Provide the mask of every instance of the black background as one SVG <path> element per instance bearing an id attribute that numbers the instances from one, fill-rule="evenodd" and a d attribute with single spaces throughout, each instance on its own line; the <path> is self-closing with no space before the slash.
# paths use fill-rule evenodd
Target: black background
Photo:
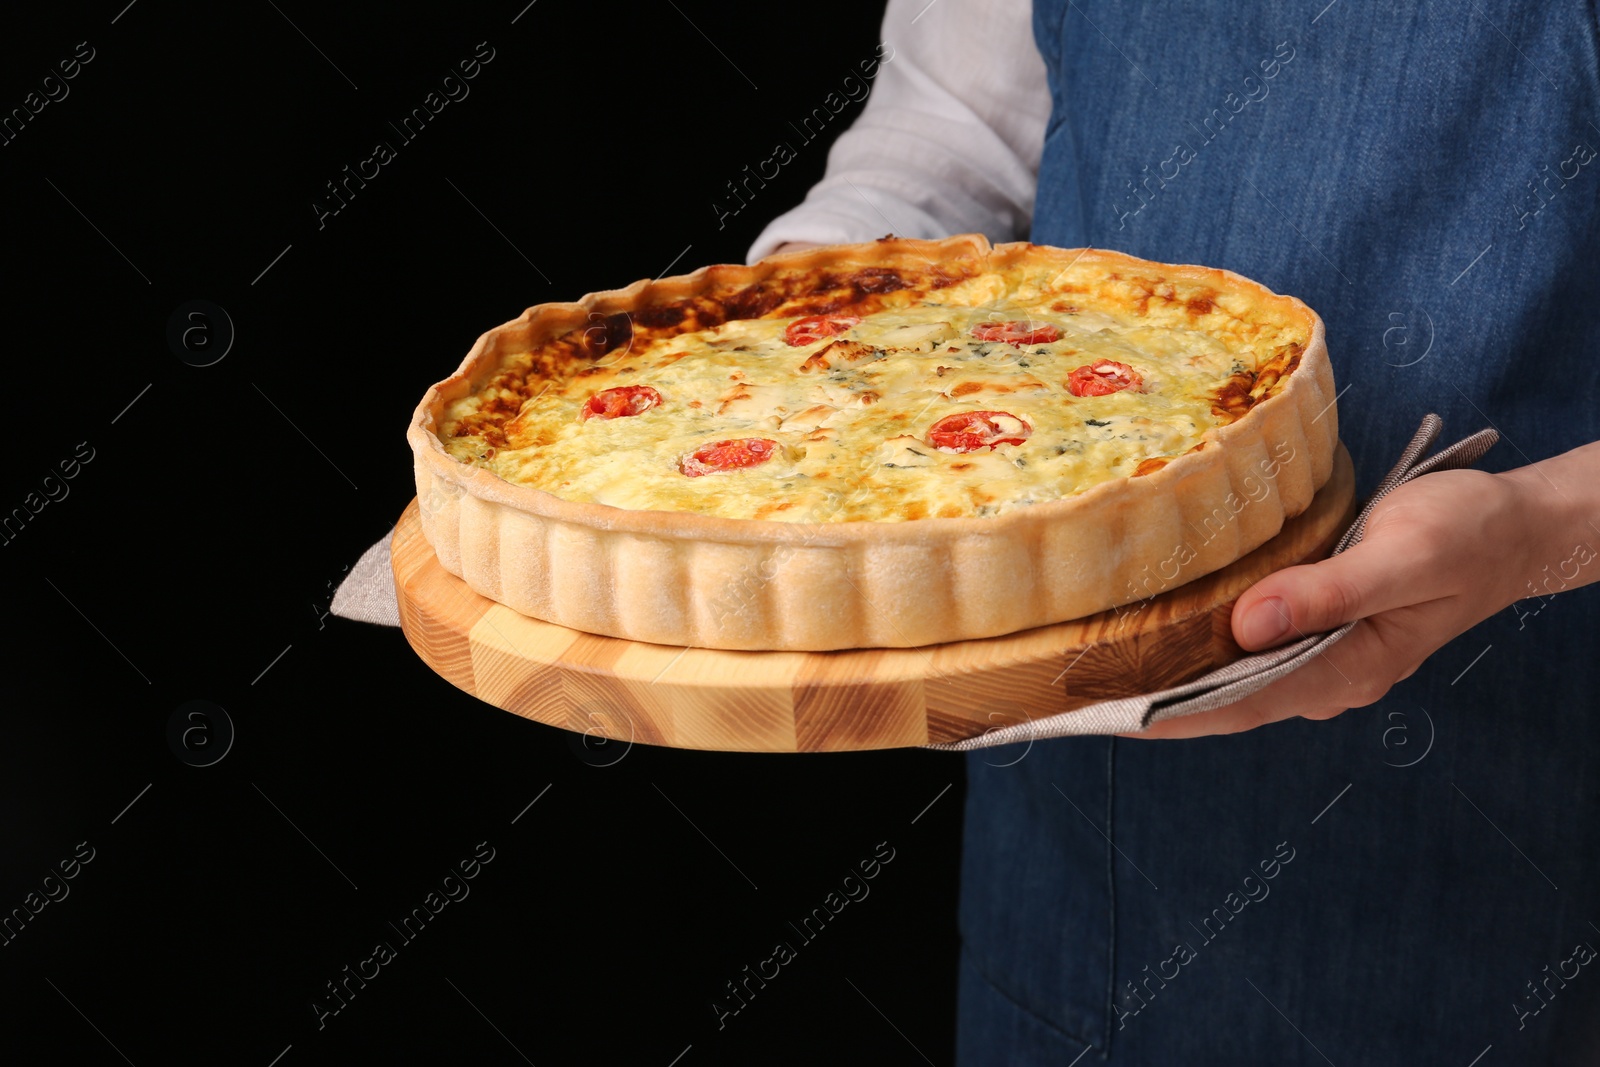
<path id="1" fill-rule="evenodd" d="M 0 152 L 10 443 L 0 479 L 0 513 L 60 492 L 0 546 L 8 617 L 0 913 L 19 906 L 84 841 L 95 858 L 0 951 L 9 1062 L 302 1064 L 417 1060 L 494 1064 L 949 1063 L 953 1040 L 956 878 L 962 792 L 960 758 L 916 751 L 787 757 L 594 746 L 466 697 L 421 664 L 399 632 L 325 615 L 342 572 L 392 524 L 414 492 L 404 425 L 426 386 L 453 368 L 478 334 L 534 305 L 713 262 L 738 262 L 765 221 L 802 198 L 856 104 L 723 227 L 712 204 L 875 50 L 881 6 L 824 0 L 804 12 L 685 0 L 607 7 L 554 0 L 326 8 L 280 0 L 230 5 L 117 0 L 57 7 L 0 35 L 0 112 L 9 113 L 84 41 L 95 56 Z M 754 965 L 883 841 L 895 859 L 723 1029 L 711 1005 L 746 965 Z M 222 706 L 237 732 L 226 758 L 206 768 L 181 763 L 166 734 L 174 709 L 195 698 Z M 168 317 L 195 298 L 226 308 L 237 335 L 220 363 L 191 367 L 167 345 Z M 389 930 L 482 841 L 495 851 L 469 888 L 408 945 Z M 495 56 L 410 144 L 389 130 L 482 42 Z M 399 955 L 320 1027 L 310 1002 L 386 939 Z M 398 156 L 319 228 L 313 201 L 384 139 Z M 44 480 L 92 448 L 71 482 Z"/>

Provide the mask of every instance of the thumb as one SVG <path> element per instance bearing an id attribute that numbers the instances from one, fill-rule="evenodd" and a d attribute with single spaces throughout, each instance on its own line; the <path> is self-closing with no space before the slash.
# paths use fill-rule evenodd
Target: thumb
<path id="1" fill-rule="evenodd" d="M 1343 624 L 1403 606 L 1437 598 L 1441 594 L 1433 588 L 1437 567 L 1428 565 L 1426 546 L 1394 538 L 1365 540 L 1341 554 L 1313 564 L 1293 566 L 1266 576 L 1240 596 L 1233 609 L 1231 619 L 1234 638 L 1246 651 L 1260 649 L 1335 629 Z"/>

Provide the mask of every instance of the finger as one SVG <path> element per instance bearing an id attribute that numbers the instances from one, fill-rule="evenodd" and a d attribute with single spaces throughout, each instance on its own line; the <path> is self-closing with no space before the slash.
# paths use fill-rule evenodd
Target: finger
<path id="1" fill-rule="evenodd" d="M 1365 707 L 1379 700 L 1394 683 L 1410 675 L 1427 650 L 1408 646 L 1403 635 L 1429 630 L 1428 616 L 1439 614 L 1432 606 L 1424 605 L 1387 614 L 1380 625 L 1374 621 L 1360 621 L 1345 638 L 1298 669 L 1262 689 L 1224 707 L 1158 722 L 1141 732 L 1119 735 L 1139 739 L 1174 739 L 1240 732 L 1295 716 L 1326 720 L 1354 707 Z"/>
<path id="2" fill-rule="evenodd" d="M 1120 735 L 1125 737 L 1154 740 L 1188 738 L 1241 732 L 1295 716 L 1329 718 L 1358 703 L 1355 699 L 1343 698 L 1344 691 L 1349 689 L 1348 672 L 1324 657 L 1319 657 L 1293 673 L 1234 703 L 1220 708 L 1156 722 L 1142 732 Z"/>
<path id="3" fill-rule="evenodd" d="M 1252 651 L 1336 628 L 1347 622 L 1446 595 L 1434 545 L 1419 537 L 1390 536 L 1369 538 L 1338 555 L 1313 564 L 1293 566 L 1266 576 L 1240 596 L 1230 615 L 1234 637 L 1241 647 Z"/>

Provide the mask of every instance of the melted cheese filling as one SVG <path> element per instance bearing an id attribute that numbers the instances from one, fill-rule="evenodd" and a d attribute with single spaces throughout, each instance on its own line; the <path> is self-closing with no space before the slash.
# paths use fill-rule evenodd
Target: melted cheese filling
<path id="1" fill-rule="evenodd" d="M 505 427 L 506 447 L 490 448 L 478 435 L 453 436 L 454 424 L 484 403 L 482 395 L 458 399 L 447 411 L 440 437 L 454 458 L 565 499 L 639 510 L 682 511 L 736 518 L 807 522 L 988 516 L 1073 495 L 1109 479 L 1131 476 L 1143 460 L 1180 456 L 1230 417 L 1213 409 L 1218 389 L 1231 375 L 1258 367 L 1286 332 L 1182 317 L 1139 315 L 1131 307 L 1031 288 L 986 275 L 927 295 L 913 305 L 873 312 L 849 330 L 806 345 L 790 346 L 783 335 L 795 317 L 739 320 L 643 345 L 550 387 L 526 402 Z M 949 414 L 978 411 L 1007 413 L 1032 427 L 1023 442 L 952 454 L 928 444 L 928 428 Z M 679 470 L 682 459 L 714 441 L 760 437 L 779 443 L 772 458 L 755 466 L 688 478 Z M 1142 389 L 1075 397 L 1065 385 L 1072 370 L 1103 360 L 1128 364 L 1143 378 Z M 581 408 L 597 391 L 623 385 L 652 386 L 663 400 L 637 416 L 582 419 Z M 973 326 L 1011 320 L 1050 324 L 1061 332 L 1054 342 L 1015 345 L 974 339 Z"/>

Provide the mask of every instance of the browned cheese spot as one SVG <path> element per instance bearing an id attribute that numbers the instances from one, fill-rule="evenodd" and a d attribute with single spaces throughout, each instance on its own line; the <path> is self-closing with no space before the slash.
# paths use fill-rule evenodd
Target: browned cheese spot
<path id="1" fill-rule="evenodd" d="M 1276 390 L 1277 384 L 1297 367 L 1303 354 L 1303 347 L 1295 342 L 1280 347 L 1261 369 L 1258 373 L 1251 394 L 1253 401 L 1257 402 Z"/>
<path id="2" fill-rule="evenodd" d="M 1234 374 L 1220 386 L 1215 394 L 1211 410 L 1218 418 L 1231 422 L 1243 417 L 1253 405 L 1254 401 L 1251 391 L 1256 381 L 1255 373 L 1246 369 Z"/>
<path id="3" fill-rule="evenodd" d="M 750 399 L 751 395 L 741 387 L 735 387 L 730 393 L 722 398 L 717 411 L 719 415 L 725 414 L 728 408 L 737 401 Z"/>

